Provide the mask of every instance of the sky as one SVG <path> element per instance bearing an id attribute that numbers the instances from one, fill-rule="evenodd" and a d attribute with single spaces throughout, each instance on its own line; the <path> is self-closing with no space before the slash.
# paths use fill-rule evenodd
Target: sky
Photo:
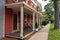
<path id="1" fill-rule="evenodd" d="M 44 9 L 44 7 L 48 2 L 49 4 L 49 0 L 45 1 L 40 0 L 36 0 L 41 3 L 42 7 L 42 11 L 46 11 Z"/>

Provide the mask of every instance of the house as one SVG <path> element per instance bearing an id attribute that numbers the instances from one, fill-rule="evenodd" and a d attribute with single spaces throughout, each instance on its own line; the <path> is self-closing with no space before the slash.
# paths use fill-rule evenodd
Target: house
<path id="1" fill-rule="evenodd" d="M 1 20 L 2 23 L 1 24 L 3 24 L 1 27 L 3 27 L 2 29 L 3 29 L 3 32 L 2 33 L 3 33 L 3 37 L 13 37 L 13 38 L 21 38 L 22 39 L 33 33 L 33 32 L 35 32 L 35 30 L 36 28 L 35 28 L 35 24 L 37 22 L 39 25 L 38 25 L 38 29 L 41 28 L 41 21 L 43 16 L 44 16 L 42 15 L 41 10 L 40 10 L 41 8 L 40 7 L 41 5 L 39 4 L 39 5 L 37 5 L 37 0 L 4 0 L 3 2 L 4 2 L 4 7 L 3 7 L 5 11 L 4 11 L 4 13 L 0 13 L 3 14 L 3 17 L 2 17 L 3 19 Z M 40 6 L 39 6 L 40 5 Z M 2 16 L 2 15 L 1 16 Z M 1 33 L 0 33 L 1 34 Z"/>

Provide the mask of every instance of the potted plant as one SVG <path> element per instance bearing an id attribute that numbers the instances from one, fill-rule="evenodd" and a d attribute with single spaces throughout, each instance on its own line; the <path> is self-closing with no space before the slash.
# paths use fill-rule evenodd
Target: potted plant
<path id="1" fill-rule="evenodd" d="M 36 21 L 35 26 L 36 31 L 38 31 L 38 23 Z"/>

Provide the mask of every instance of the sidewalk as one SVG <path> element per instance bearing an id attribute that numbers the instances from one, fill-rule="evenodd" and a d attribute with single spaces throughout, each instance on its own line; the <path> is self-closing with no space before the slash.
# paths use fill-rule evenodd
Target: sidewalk
<path id="1" fill-rule="evenodd" d="M 47 25 L 34 35 L 28 40 L 48 40 L 48 35 L 50 24 Z"/>

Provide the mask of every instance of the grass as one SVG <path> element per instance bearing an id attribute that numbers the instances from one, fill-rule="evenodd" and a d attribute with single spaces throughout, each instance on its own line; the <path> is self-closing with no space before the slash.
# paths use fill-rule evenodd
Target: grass
<path id="1" fill-rule="evenodd" d="M 54 31 L 54 26 L 55 25 L 51 24 L 49 32 L 48 40 L 60 40 L 60 28 L 55 30 Z"/>

